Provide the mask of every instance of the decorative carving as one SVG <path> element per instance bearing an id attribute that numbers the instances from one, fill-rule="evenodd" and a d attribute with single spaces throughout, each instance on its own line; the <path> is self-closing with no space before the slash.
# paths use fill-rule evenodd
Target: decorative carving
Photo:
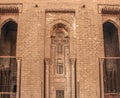
<path id="1" fill-rule="evenodd" d="M 10 6 L 12 7 L 0 7 L 0 13 L 18 13 L 19 11 L 18 7 Z"/>
<path id="2" fill-rule="evenodd" d="M 116 15 L 120 14 L 120 5 L 109 5 L 103 4 L 99 4 L 98 7 L 98 13 L 105 14 L 112 14 Z"/>
<path id="3" fill-rule="evenodd" d="M 0 4 L 0 13 L 17 13 L 21 12 L 22 8 L 22 4 L 20 3 L 11 3 L 13 4 L 9 3 L 3 3 L 5 4 Z"/>
<path id="4" fill-rule="evenodd" d="M 102 14 L 120 14 L 120 8 L 109 7 L 106 7 L 102 8 Z"/>
<path id="5" fill-rule="evenodd" d="M 53 27 L 53 32 L 51 37 L 52 47 L 52 54 L 51 53 L 52 57 L 51 60 L 52 58 L 52 64 L 56 65 L 57 67 L 56 71 L 54 71 L 58 73 L 56 74 L 63 74 L 64 70 L 64 68 L 65 64 L 63 63 L 67 63 L 66 62 L 65 58 L 69 58 L 68 54 L 67 56 L 66 53 L 69 54 L 69 48 L 67 52 L 66 49 L 64 49 L 67 44 L 68 44 L 68 48 L 69 46 L 69 40 L 68 42 L 69 39 L 68 34 L 69 36 L 68 31 L 68 30 L 67 26 L 61 23 L 57 23 L 59 24 L 55 24 Z M 53 47 L 57 47 L 57 51 L 55 50 L 53 50 L 54 48 Z"/>
<path id="6" fill-rule="evenodd" d="M 46 98 L 52 97 L 51 98 L 55 96 L 56 92 L 54 91 L 64 89 L 65 91 L 65 97 L 69 97 L 70 98 L 75 98 L 71 96 L 73 95 L 75 95 L 73 91 L 72 92 L 71 94 L 68 92 L 71 92 L 71 90 L 74 90 L 75 86 L 71 84 L 73 83 L 74 85 L 74 80 L 73 81 L 70 79 L 74 79 L 74 74 L 75 76 L 74 72 L 72 72 L 70 64 L 70 37 L 72 38 L 73 33 L 74 29 L 74 25 L 75 19 L 74 14 L 75 16 L 74 12 L 58 11 L 60 10 L 56 11 L 46 11 L 46 41 L 46 48 L 48 44 L 49 45 L 52 46 L 49 49 L 50 55 L 47 56 L 50 56 L 50 60 L 49 75 L 49 89 L 47 86 L 46 89 L 48 91 L 49 97 Z M 57 81 L 55 81 L 56 79 L 57 77 Z M 48 52 L 47 49 L 46 52 Z M 68 88 L 70 89 L 65 89 Z M 52 92 L 52 96 L 51 94 Z M 47 78 L 47 75 L 46 76 Z"/>
<path id="7" fill-rule="evenodd" d="M 51 37 L 52 34 L 53 36 L 53 26 L 58 23 L 64 24 L 65 25 L 64 29 L 66 32 L 66 28 L 69 33 L 69 37 L 70 37 L 70 33 L 74 34 L 73 33 L 72 30 L 73 32 L 73 27 L 70 26 L 73 26 L 74 18 L 74 12 L 67 13 L 66 11 L 56 11 L 58 12 L 54 11 L 47 11 L 46 14 L 46 27 L 47 25 L 46 32 L 46 36 L 47 38 Z"/>

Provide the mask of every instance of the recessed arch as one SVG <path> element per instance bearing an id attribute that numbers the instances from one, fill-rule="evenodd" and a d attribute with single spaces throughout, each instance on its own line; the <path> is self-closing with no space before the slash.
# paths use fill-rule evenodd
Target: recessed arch
<path id="1" fill-rule="evenodd" d="M 70 58 L 69 53 L 70 55 L 70 42 L 69 33 L 69 29 L 68 25 L 67 25 L 62 21 L 61 23 L 61 20 L 59 21 L 54 22 L 51 26 L 52 26 L 51 29 L 52 30 L 51 35 L 51 47 L 50 52 L 51 66 L 53 67 L 49 67 L 51 71 L 49 74 L 50 77 L 50 81 L 52 81 L 51 79 L 53 79 L 54 78 L 52 74 L 50 73 L 54 73 L 54 75 L 59 77 L 63 76 L 64 78 L 64 75 L 66 79 L 67 78 L 64 84 L 61 85 L 62 88 L 64 88 L 64 86 L 67 82 L 68 85 L 71 85 L 71 83 L 67 81 L 70 81 L 70 77 L 69 79 L 71 73 L 73 72 L 69 70 L 70 68 L 70 64 L 69 62 Z M 58 88 L 57 86 L 54 94 L 56 94 L 56 97 L 60 97 L 58 96 L 64 97 L 64 93 L 66 90 L 64 89 L 60 90 L 59 86 Z M 50 83 L 50 87 L 49 85 L 50 92 L 51 94 L 52 89 L 51 82 Z M 67 71 L 68 76 L 66 77 L 65 75 Z M 68 91 L 69 93 L 70 89 L 66 91 Z M 60 94 L 61 92 L 61 96 Z"/>
<path id="2" fill-rule="evenodd" d="M 71 27 L 69 22 L 66 21 L 62 19 L 58 19 L 53 21 L 48 25 L 47 30 L 48 31 L 50 32 L 47 32 L 47 34 L 50 38 L 51 37 L 54 25 L 59 24 L 59 23 L 63 24 L 67 27 L 69 32 L 71 32 L 72 31 L 70 27 Z"/>
<path id="3" fill-rule="evenodd" d="M 50 36 L 63 35 L 64 37 L 68 37 L 69 35 L 69 29 L 65 24 L 61 23 L 58 23 L 54 25 L 53 28 L 52 35 Z"/>

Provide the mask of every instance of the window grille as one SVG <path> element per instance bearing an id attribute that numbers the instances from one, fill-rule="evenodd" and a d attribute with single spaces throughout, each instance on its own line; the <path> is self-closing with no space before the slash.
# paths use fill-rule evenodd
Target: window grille
<path id="1" fill-rule="evenodd" d="M 21 60 L 17 60 L 16 58 L 2 57 L 0 55 L 0 98 L 17 98 L 17 95 L 19 95 L 19 84 L 20 80 L 19 77 L 20 79 L 19 75 L 20 76 L 19 72 L 20 74 L 20 64 Z M 11 62 L 8 62 L 9 61 Z"/>
<path id="2" fill-rule="evenodd" d="M 56 90 L 56 98 L 64 98 L 64 90 Z"/>
<path id="3" fill-rule="evenodd" d="M 58 63 L 58 74 L 63 74 L 63 64 L 62 63 Z"/>

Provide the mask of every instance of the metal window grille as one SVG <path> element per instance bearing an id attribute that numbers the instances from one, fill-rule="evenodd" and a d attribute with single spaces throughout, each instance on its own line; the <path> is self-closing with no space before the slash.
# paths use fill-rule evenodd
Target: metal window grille
<path id="1" fill-rule="evenodd" d="M 100 76 L 100 84 L 101 94 L 101 98 L 120 98 L 120 57 L 106 57 L 104 58 L 100 58 L 99 60 Z"/>
<path id="2" fill-rule="evenodd" d="M 64 98 L 64 90 L 56 90 L 56 98 Z"/>
<path id="3" fill-rule="evenodd" d="M 58 63 L 58 74 L 63 74 L 63 64 L 62 63 Z"/>
<path id="4" fill-rule="evenodd" d="M 18 88 L 20 80 L 19 78 L 21 77 L 19 77 L 20 75 L 20 67 L 21 59 L 14 57 L 12 57 L 0 56 L 0 98 L 19 98 L 19 86 Z"/>

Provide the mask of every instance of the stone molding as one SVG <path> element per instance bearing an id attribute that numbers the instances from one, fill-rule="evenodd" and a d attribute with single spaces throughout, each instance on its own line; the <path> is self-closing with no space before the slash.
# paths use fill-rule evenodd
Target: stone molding
<path id="1" fill-rule="evenodd" d="M 66 13 L 75 13 L 75 9 L 61 9 L 63 8 L 59 9 L 54 8 L 50 9 L 46 9 L 45 12 L 49 12 L 53 13 L 51 12 L 58 13 L 62 12 L 63 14 L 63 12 Z"/>
<path id="2" fill-rule="evenodd" d="M 120 13 L 120 5 L 109 5 L 99 4 L 98 7 L 98 13 L 103 14 L 108 14 L 119 15 Z"/>
<path id="3" fill-rule="evenodd" d="M 102 12 L 101 10 L 102 14 L 120 14 L 120 8 L 113 8 L 109 7 L 106 7 L 102 8 Z"/>
<path id="4" fill-rule="evenodd" d="M 0 3 L 0 13 L 21 13 L 22 11 L 22 3 Z"/>

